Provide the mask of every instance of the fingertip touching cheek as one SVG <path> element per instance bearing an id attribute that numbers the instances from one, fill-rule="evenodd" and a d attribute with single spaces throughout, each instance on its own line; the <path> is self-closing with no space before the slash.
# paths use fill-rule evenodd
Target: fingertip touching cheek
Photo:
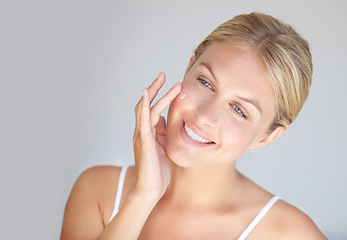
<path id="1" fill-rule="evenodd" d="M 176 99 L 174 100 L 182 100 L 186 98 L 187 94 L 187 93 L 184 87 L 184 83 L 182 83 L 182 88 L 180 93 L 178 94 Z"/>

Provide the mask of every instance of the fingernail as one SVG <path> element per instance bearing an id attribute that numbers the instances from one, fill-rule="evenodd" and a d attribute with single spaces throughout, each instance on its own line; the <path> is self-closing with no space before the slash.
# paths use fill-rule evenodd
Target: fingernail
<path id="1" fill-rule="evenodd" d="M 158 79 L 162 73 L 163 72 L 160 72 L 157 77 Z"/>
<path id="2" fill-rule="evenodd" d="M 183 99 L 186 97 L 186 94 L 183 94 L 178 98 Z"/>

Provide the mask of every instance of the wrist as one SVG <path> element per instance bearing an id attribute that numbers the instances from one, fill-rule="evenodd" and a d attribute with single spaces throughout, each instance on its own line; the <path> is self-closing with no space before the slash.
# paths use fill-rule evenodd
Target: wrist
<path id="1" fill-rule="evenodd" d="M 127 199 L 125 204 L 120 208 L 117 214 L 113 219 L 107 226 L 98 239 L 116 239 L 133 240 L 138 238 L 147 219 L 156 205 L 160 198 L 158 198 L 147 192 L 140 189 L 135 188 L 129 195 Z"/>
<path id="2" fill-rule="evenodd" d="M 154 207 L 161 198 L 163 194 L 161 191 L 151 190 L 150 190 L 137 186 L 130 195 L 129 198 L 133 200 L 140 199 L 143 204 L 147 204 L 149 207 L 152 206 Z"/>

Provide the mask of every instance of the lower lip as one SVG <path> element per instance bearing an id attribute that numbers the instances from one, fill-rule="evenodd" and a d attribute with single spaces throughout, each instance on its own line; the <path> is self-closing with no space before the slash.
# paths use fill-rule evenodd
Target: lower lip
<path id="1" fill-rule="evenodd" d="M 184 122 L 182 122 L 180 132 L 183 139 L 185 143 L 198 147 L 208 147 L 213 145 L 215 144 L 211 144 L 203 143 L 193 140 L 187 133 L 184 128 Z"/>

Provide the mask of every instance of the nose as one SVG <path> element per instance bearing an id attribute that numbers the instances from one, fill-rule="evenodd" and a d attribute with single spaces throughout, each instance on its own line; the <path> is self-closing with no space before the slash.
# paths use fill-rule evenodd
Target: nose
<path id="1" fill-rule="evenodd" d="M 209 99 L 208 101 L 204 101 L 199 104 L 195 112 L 195 115 L 199 124 L 211 127 L 215 127 L 218 123 L 218 122 L 221 117 L 221 107 L 218 103 L 217 99 Z"/>

